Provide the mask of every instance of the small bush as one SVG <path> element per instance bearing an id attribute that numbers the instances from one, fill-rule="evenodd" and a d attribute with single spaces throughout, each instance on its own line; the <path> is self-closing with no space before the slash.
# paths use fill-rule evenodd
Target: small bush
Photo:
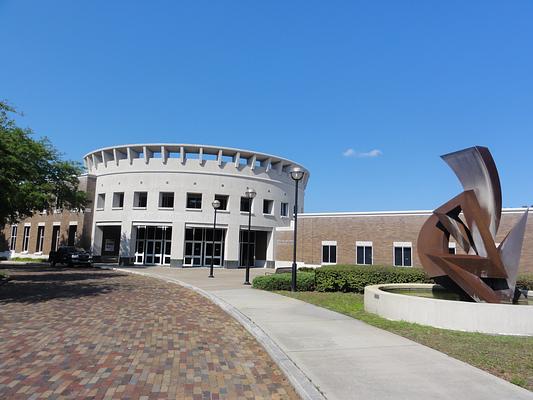
<path id="1" fill-rule="evenodd" d="M 378 284 L 395 283 L 434 283 L 421 268 L 408 268 L 387 266 L 337 265 L 318 268 L 315 273 L 316 290 L 323 292 L 352 292 L 363 293 L 365 286 Z"/>
<path id="2" fill-rule="evenodd" d="M 255 277 L 253 281 L 253 287 L 259 289 L 271 291 L 282 290 L 291 290 L 291 273 L 282 273 Z M 297 291 L 314 291 L 315 287 L 315 274 L 311 272 L 302 272 L 298 271 L 297 276 Z"/>
<path id="3" fill-rule="evenodd" d="M 313 272 L 313 273 L 315 272 L 315 268 L 311 267 L 300 267 L 299 269 L 298 267 L 298 272 Z"/>
<path id="4" fill-rule="evenodd" d="M 533 290 L 533 276 L 532 272 L 527 274 L 519 274 L 517 280 L 516 287 L 523 290 Z"/>

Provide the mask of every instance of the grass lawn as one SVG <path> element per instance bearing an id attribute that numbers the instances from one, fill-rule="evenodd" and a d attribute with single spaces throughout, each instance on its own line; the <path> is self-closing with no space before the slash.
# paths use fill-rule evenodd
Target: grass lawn
<path id="1" fill-rule="evenodd" d="M 45 262 L 49 259 L 47 258 L 39 258 L 21 257 L 15 257 L 13 258 L 12 258 L 8 261 L 21 262 L 31 262 L 40 263 Z"/>
<path id="2" fill-rule="evenodd" d="M 468 333 L 434 328 L 406 322 L 390 321 L 364 311 L 363 295 L 353 293 L 325 292 L 296 292 L 278 291 L 277 293 L 320 306 L 355 318 L 377 327 L 394 333 L 435 349 L 500 377 L 533 392 L 533 337 L 500 336 L 475 333 Z"/>

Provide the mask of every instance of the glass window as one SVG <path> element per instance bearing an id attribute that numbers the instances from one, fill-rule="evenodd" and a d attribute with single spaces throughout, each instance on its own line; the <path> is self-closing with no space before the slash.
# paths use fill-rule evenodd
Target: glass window
<path id="1" fill-rule="evenodd" d="M 289 206 L 288 208 L 288 203 L 284 202 L 282 202 L 281 205 L 280 215 L 284 217 L 286 217 L 288 216 L 288 212 Z"/>
<path id="2" fill-rule="evenodd" d="M 16 249 L 16 242 L 18 230 L 18 226 L 16 225 L 12 225 L 10 241 L 10 249 L 11 251 L 15 251 Z"/>
<path id="3" fill-rule="evenodd" d="M 336 245 L 323 245 L 322 248 L 322 255 L 323 253 L 322 259 L 322 263 L 336 263 Z"/>
<path id="4" fill-rule="evenodd" d="M 105 193 L 99 193 L 97 197 L 97 209 L 103 210 L 105 206 Z"/>
<path id="5" fill-rule="evenodd" d="M 240 206 L 240 211 L 243 212 L 250 212 L 252 201 L 253 203 L 253 199 L 250 199 L 246 197 L 241 197 Z"/>
<path id="6" fill-rule="evenodd" d="M 227 210 L 229 197 L 228 195 L 215 195 L 215 200 L 217 200 L 221 203 L 220 204 L 219 210 Z"/>
<path id="7" fill-rule="evenodd" d="M 23 242 L 22 251 L 24 252 L 28 252 L 30 235 L 30 231 L 31 227 L 29 226 L 25 226 L 23 232 Z"/>
<path id="8" fill-rule="evenodd" d="M 196 193 L 187 193 L 187 199 L 186 208 L 193 209 L 201 209 L 202 207 L 202 194 Z"/>
<path id="9" fill-rule="evenodd" d="M 146 208 L 147 206 L 147 192 L 134 192 L 134 207 L 141 208 Z"/>
<path id="10" fill-rule="evenodd" d="M 356 264 L 363 265 L 371 265 L 372 263 L 372 247 L 371 242 L 359 242 L 359 244 L 356 244 Z"/>
<path id="11" fill-rule="evenodd" d="M 76 242 L 77 234 L 77 225 L 69 225 L 68 235 L 67 244 L 69 246 L 74 246 Z"/>
<path id="12" fill-rule="evenodd" d="M 264 199 L 263 204 L 263 214 L 266 214 L 271 215 L 273 211 L 273 200 L 270 200 Z"/>
<path id="13" fill-rule="evenodd" d="M 41 252 L 43 251 L 44 237 L 44 233 L 45 227 L 43 226 L 38 226 L 37 234 L 36 251 L 37 252 Z"/>
<path id="14" fill-rule="evenodd" d="M 394 245 L 394 266 L 403 266 L 408 267 L 412 266 L 412 249 L 411 245 L 404 244 L 406 245 Z"/>
<path id="15" fill-rule="evenodd" d="M 123 208 L 124 202 L 124 192 L 117 192 L 113 193 L 113 208 Z"/>
<path id="16" fill-rule="evenodd" d="M 174 206 L 174 193 L 172 192 L 160 192 L 159 205 L 160 208 L 173 208 Z"/>

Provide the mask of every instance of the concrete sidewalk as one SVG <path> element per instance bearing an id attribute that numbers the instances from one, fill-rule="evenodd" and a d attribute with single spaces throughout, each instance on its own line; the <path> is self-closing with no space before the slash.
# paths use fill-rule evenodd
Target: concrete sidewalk
<path id="1" fill-rule="evenodd" d="M 510 399 L 533 399 L 533 393 L 439 352 L 404 338 L 368 325 L 352 318 L 304 302 L 268 292 L 253 289 L 243 285 L 244 270 L 215 270 L 215 279 L 208 279 L 208 269 L 175 269 L 160 267 L 120 269 L 174 281 L 180 281 L 198 288 L 237 309 L 268 335 L 324 395 L 328 399 L 411 399 L 456 399 L 467 398 L 471 400 Z M 251 277 L 265 274 L 265 269 L 252 269 Z"/>

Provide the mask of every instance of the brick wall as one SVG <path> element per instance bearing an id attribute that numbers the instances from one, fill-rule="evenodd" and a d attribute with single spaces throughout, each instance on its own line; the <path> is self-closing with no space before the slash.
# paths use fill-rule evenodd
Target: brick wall
<path id="1" fill-rule="evenodd" d="M 414 266 L 421 267 L 417 252 L 417 238 L 421 227 L 430 214 L 409 214 L 403 215 L 399 214 L 387 215 L 350 215 L 330 216 L 300 216 L 298 226 L 298 238 L 297 259 L 307 264 L 320 265 L 322 260 L 322 241 L 337 241 L 337 264 L 352 264 L 356 262 L 355 247 L 356 241 L 373 241 L 373 263 L 383 265 L 393 265 L 393 242 L 412 242 L 412 253 Z M 521 272 L 533 272 L 533 212 L 530 212 L 522 251 Z M 279 230 L 276 233 L 276 242 L 275 257 L 277 261 L 292 261 L 293 231 Z M 496 241 L 501 242 L 523 213 L 520 212 L 508 212 L 504 210 Z M 457 245 L 457 254 L 462 251 Z"/>
<path id="2" fill-rule="evenodd" d="M 30 224 L 30 233 L 28 249 L 28 254 L 35 254 L 37 247 L 37 233 L 39 224 L 44 225 L 43 255 L 49 254 L 52 244 L 52 235 L 54 224 L 60 224 L 60 235 L 59 244 L 66 244 L 68 237 L 69 226 L 72 224 L 77 224 L 76 245 L 89 249 L 90 243 L 90 237 L 92 228 L 93 212 L 92 202 L 84 212 L 65 211 L 58 213 L 36 213 L 31 218 L 27 218 L 18 222 L 17 238 L 16 242 L 15 253 L 22 254 L 23 245 L 24 225 Z M 94 177 L 90 176 L 80 176 L 80 190 L 86 191 L 91 202 L 94 197 L 95 181 Z M 1 236 L 4 236 L 7 247 L 9 245 L 11 234 L 12 225 L 8 224 L 2 229 Z"/>

